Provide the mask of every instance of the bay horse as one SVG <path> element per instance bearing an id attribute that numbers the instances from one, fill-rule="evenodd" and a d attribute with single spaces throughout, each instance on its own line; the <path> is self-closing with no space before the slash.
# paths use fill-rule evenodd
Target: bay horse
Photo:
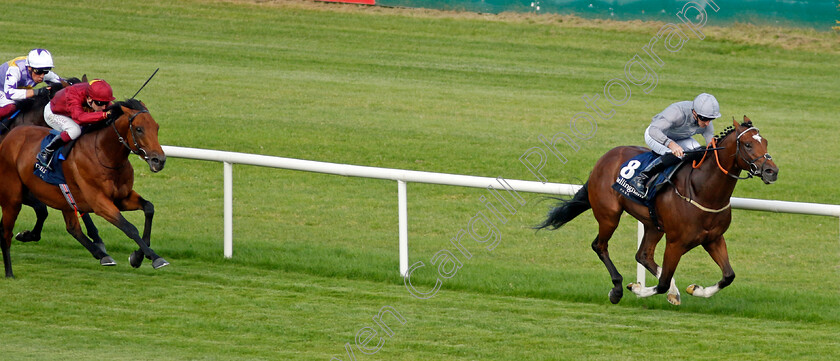
<path id="1" fill-rule="evenodd" d="M 129 256 L 129 261 L 134 268 L 140 267 L 144 256 L 152 260 L 155 270 L 168 265 L 167 261 L 155 253 L 150 247 L 151 228 L 154 211 L 152 203 L 144 199 L 133 189 L 134 171 L 128 159 L 130 154 L 138 154 L 147 162 L 152 172 L 158 172 L 163 169 L 166 157 L 158 140 L 159 126 L 142 103 L 133 98 L 122 102 L 116 102 L 109 108 L 112 114 L 111 118 L 98 124 L 98 128 L 78 139 L 73 151 L 62 164 L 66 182 L 76 202 L 76 209 L 66 201 L 59 187 L 46 183 L 32 173 L 36 155 L 39 151 L 41 142 L 50 129 L 34 126 L 25 126 L 12 129 L 0 145 L 0 205 L 2 216 L 0 222 L 1 242 L 6 278 L 14 277 L 11 266 L 10 248 L 12 231 L 26 194 L 30 194 L 48 206 L 62 211 L 68 232 L 84 246 L 97 259 L 108 257 L 107 253 L 92 243 L 81 231 L 76 212 L 95 213 L 114 225 L 137 243 L 140 248 Z M 135 226 L 126 220 L 120 212 L 143 209 L 145 216 L 145 224 L 142 238 Z"/>
<path id="2" fill-rule="evenodd" d="M 609 291 L 609 299 L 615 305 L 623 296 L 622 277 L 609 257 L 608 242 L 617 228 L 622 213 L 626 211 L 644 225 L 644 236 L 635 257 L 637 261 L 658 278 L 658 285 L 644 288 L 635 283 L 628 284 L 627 288 L 641 298 L 668 292 L 668 301 L 677 306 L 680 302 L 679 293 L 673 281 L 673 275 L 682 256 L 695 247 L 702 245 L 722 271 L 722 279 L 710 288 L 691 284 L 686 291 L 690 294 L 701 297 L 710 297 L 733 282 L 735 275 L 730 265 L 724 234 L 731 222 L 730 199 L 738 180 L 757 176 L 767 185 L 776 181 L 779 170 L 767 152 L 767 142 L 745 115 L 744 122 L 739 125 L 733 118 L 733 125 L 716 136 L 700 162 L 680 168 L 671 179 L 671 183 L 660 190 L 653 202 L 657 219 L 653 219 L 648 207 L 625 198 L 611 187 L 618 177 L 622 164 L 637 155 L 651 150 L 643 147 L 620 146 L 609 151 L 598 160 L 586 183 L 570 200 L 560 199 L 560 204 L 549 212 L 547 219 L 535 228 L 557 229 L 590 208 L 599 226 L 598 233 L 591 246 L 608 270 L 614 287 Z M 654 249 L 664 234 L 667 239 L 661 268 L 653 259 Z M 739 177 L 741 170 L 749 172 L 746 178 Z M 716 147 L 724 147 L 718 150 L 711 150 Z"/>
<path id="3" fill-rule="evenodd" d="M 58 91 L 68 86 L 82 82 L 87 82 L 86 73 L 81 79 L 74 77 L 55 83 L 47 84 L 50 89 L 48 93 L 18 102 L 19 113 L 9 122 L 7 126 L 0 130 L 0 144 L 9 132 L 5 130 L 10 130 L 19 126 L 32 125 L 50 128 L 45 122 L 44 113 L 45 107 Z M 19 232 L 14 238 L 22 242 L 36 242 L 40 240 L 43 226 L 48 214 L 46 205 L 30 194 L 25 194 L 23 204 L 31 207 L 36 213 L 36 222 L 32 229 Z M 82 218 L 88 235 L 99 248 L 105 251 L 105 245 L 99 235 L 96 227 L 88 213 L 83 213 Z M 104 257 L 100 259 L 100 265 L 109 266 L 117 265 L 111 257 Z"/>

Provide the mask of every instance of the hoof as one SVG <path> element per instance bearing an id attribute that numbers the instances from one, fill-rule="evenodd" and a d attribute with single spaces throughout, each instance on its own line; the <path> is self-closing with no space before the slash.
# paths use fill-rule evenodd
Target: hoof
<path id="1" fill-rule="evenodd" d="M 681 304 L 680 295 L 678 294 L 668 294 L 667 297 L 668 302 L 672 304 L 673 305 L 678 306 Z"/>
<path id="2" fill-rule="evenodd" d="M 628 283 L 626 287 L 628 290 L 633 291 L 634 287 L 637 288 L 641 286 L 637 283 Z"/>
<path id="3" fill-rule="evenodd" d="M 38 242 L 40 239 L 40 235 L 37 235 L 32 232 L 28 230 L 20 232 L 15 236 L 15 239 L 21 242 Z"/>
<path id="4" fill-rule="evenodd" d="M 117 264 L 114 259 L 110 256 L 106 256 L 100 259 L 100 265 L 103 266 L 114 266 Z"/>
<path id="5" fill-rule="evenodd" d="M 616 287 L 618 288 L 611 289 L 609 293 L 609 299 L 612 304 L 616 304 L 620 301 L 623 296 L 623 291 L 621 287 Z"/>
<path id="6" fill-rule="evenodd" d="M 155 269 L 159 269 L 168 265 L 170 264 L 165 260 L 161 256 L 153 261 L 153 268 Z"/>
<path id="7" fill-rule="evenodd" d="M 140 251 L 135 251 L 130 254 L 129 259 L 130 265 L 134 268 L 139 268 L 142 264 L 144 257 L 143 253 Z"/>
<path id="8" fill-rule="evenodd" d="M 694 295 L 695 290 L 699 290 L 701 287 L 695 284 L 691 284 L 693 285 L 688 286 L 686 290 L 686 292 L 690 295 Z"/>

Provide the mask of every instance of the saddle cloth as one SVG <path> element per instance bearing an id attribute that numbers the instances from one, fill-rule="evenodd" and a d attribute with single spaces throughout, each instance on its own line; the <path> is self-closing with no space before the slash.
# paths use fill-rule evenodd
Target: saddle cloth
<path id="1" fill-rule="evenodd" d="M 64 174 L 62 168 L 62 163 L 66 158 L 66 153 L 69 149 L 67 144 L 60 149 L 52 153 L 52 162 L 51 162 L 53 170 L 51 171 L 40 165 L 35 159 L 34 174 L 49 184 L 58 185 L 66 183 Z M 43 139 L 40 148 L 42 151 L 52 139 L 60 134 L 57 130 L 51 130 L 49 134 Z"/>
<path id="2" fill-rule="evenodd" d="M 669 167 L 658 174 L 654 175 L 648 183 L 649 190 L 645 197 L 644 189 L 637 189 L 633 185 L 633 180 L 640 176 L 642 170 L 659 156 L 652 152 L 645 152 L 634 157 L 622 164 L 621 169 L 615 183 L 611 187 L 625 197 L 640 204 L 650 207 L 658 191 L 669 181 L 671 176 L 682 164 L 682 163 Z"/>

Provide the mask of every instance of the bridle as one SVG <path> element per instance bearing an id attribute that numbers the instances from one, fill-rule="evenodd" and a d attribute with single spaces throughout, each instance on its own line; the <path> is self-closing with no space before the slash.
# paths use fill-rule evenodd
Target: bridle
<path id="1" fill-rule="evenodd" d="M 710 149 L 715 148 L 713 151 L 719 168 L 723 173 L 733 178 L 740 180 L 752 178 L 754 176 L 760 176 L 761 172 L 759 166 L 755 163 L 761 159 L 765 159 L 765 162 L 773 159 L 767 152 L 751 160 L 748 160 L 743 153 L 742 155 L 740 138 L 748 132 L 752 130 L 755 130 L 757 136 L 759 133 L 759 129 L 755 127 L 751 127 L 739 133 L 736 137 L 736 152 L 734 157 L 739 157 L 750 167 L 747 173 L 747 177 L 741 177 L 731 173 L 724 168 L 720 163 L 718 152 L 719 149 L 716 145 L 716 139 L 713 139 L 709 148 Z M 693 163 L 692 167 L 698 169 L 705 159 L 706 154 L 705 152 L 699 163 L 695 162 Z"/>
<path id="2" fill-rule="evenodd" d="M 149 158 L 146 151 L 138 145 L 137 138 L 133 125 L 133 121 L 135 117 L 142 113 L 149 113 L 148 110 L 143 109 L 133 114 L 128 118 L 129 132 L 132 138 L 135 149 L 132 149 L 130 145 L 126 142 L 117 129 L 115 124 L 117 120 L 110 122 L 115 132 L 120 143 L 126 147 L 130 152 L 139 156 L 145 160 L 148 161 Z"/>
<path id="3" fill-rule="evenodd" d="M 759 129 L 755 127 L 750 127 L 739 134 L 736 139 L 736 156 L 739 156 L 743 161 L 749 165 L 748 176 L 743 178 L 729 174 L 731 176 L 737 179 L 747 179 L 753 176 L 761 176 L 761 172 L 759 168 L 755 163 L 760 159 L 765 159 L 765 162 L 773 159 L 767 152 L 749 161 L 745 157 L 741 152 L 740 141 L 741 136 L 752 130 L 755 130 L 757 136 L 759 133 Z"/>

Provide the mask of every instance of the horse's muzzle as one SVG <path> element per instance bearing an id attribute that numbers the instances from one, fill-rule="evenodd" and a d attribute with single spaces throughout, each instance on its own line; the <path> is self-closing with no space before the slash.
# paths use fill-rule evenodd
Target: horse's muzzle
<path id="1" fill-rule="evenodd" d="M 770 184 L 774 183 L 777 179 L 779 170 L 777 166 L 776 166 L 770 162 L 765 162 L 761 169 L 761 177 L 762 181 L 766 184 Z"/>
<path id="2" fill-rule="evenodd" d="M 147 159 L 147 163 L 148 163 L 151 171 L 155 173 L 161 171 L 164 167 L 166 160 L 166 155 L 150 155 Z"/>

